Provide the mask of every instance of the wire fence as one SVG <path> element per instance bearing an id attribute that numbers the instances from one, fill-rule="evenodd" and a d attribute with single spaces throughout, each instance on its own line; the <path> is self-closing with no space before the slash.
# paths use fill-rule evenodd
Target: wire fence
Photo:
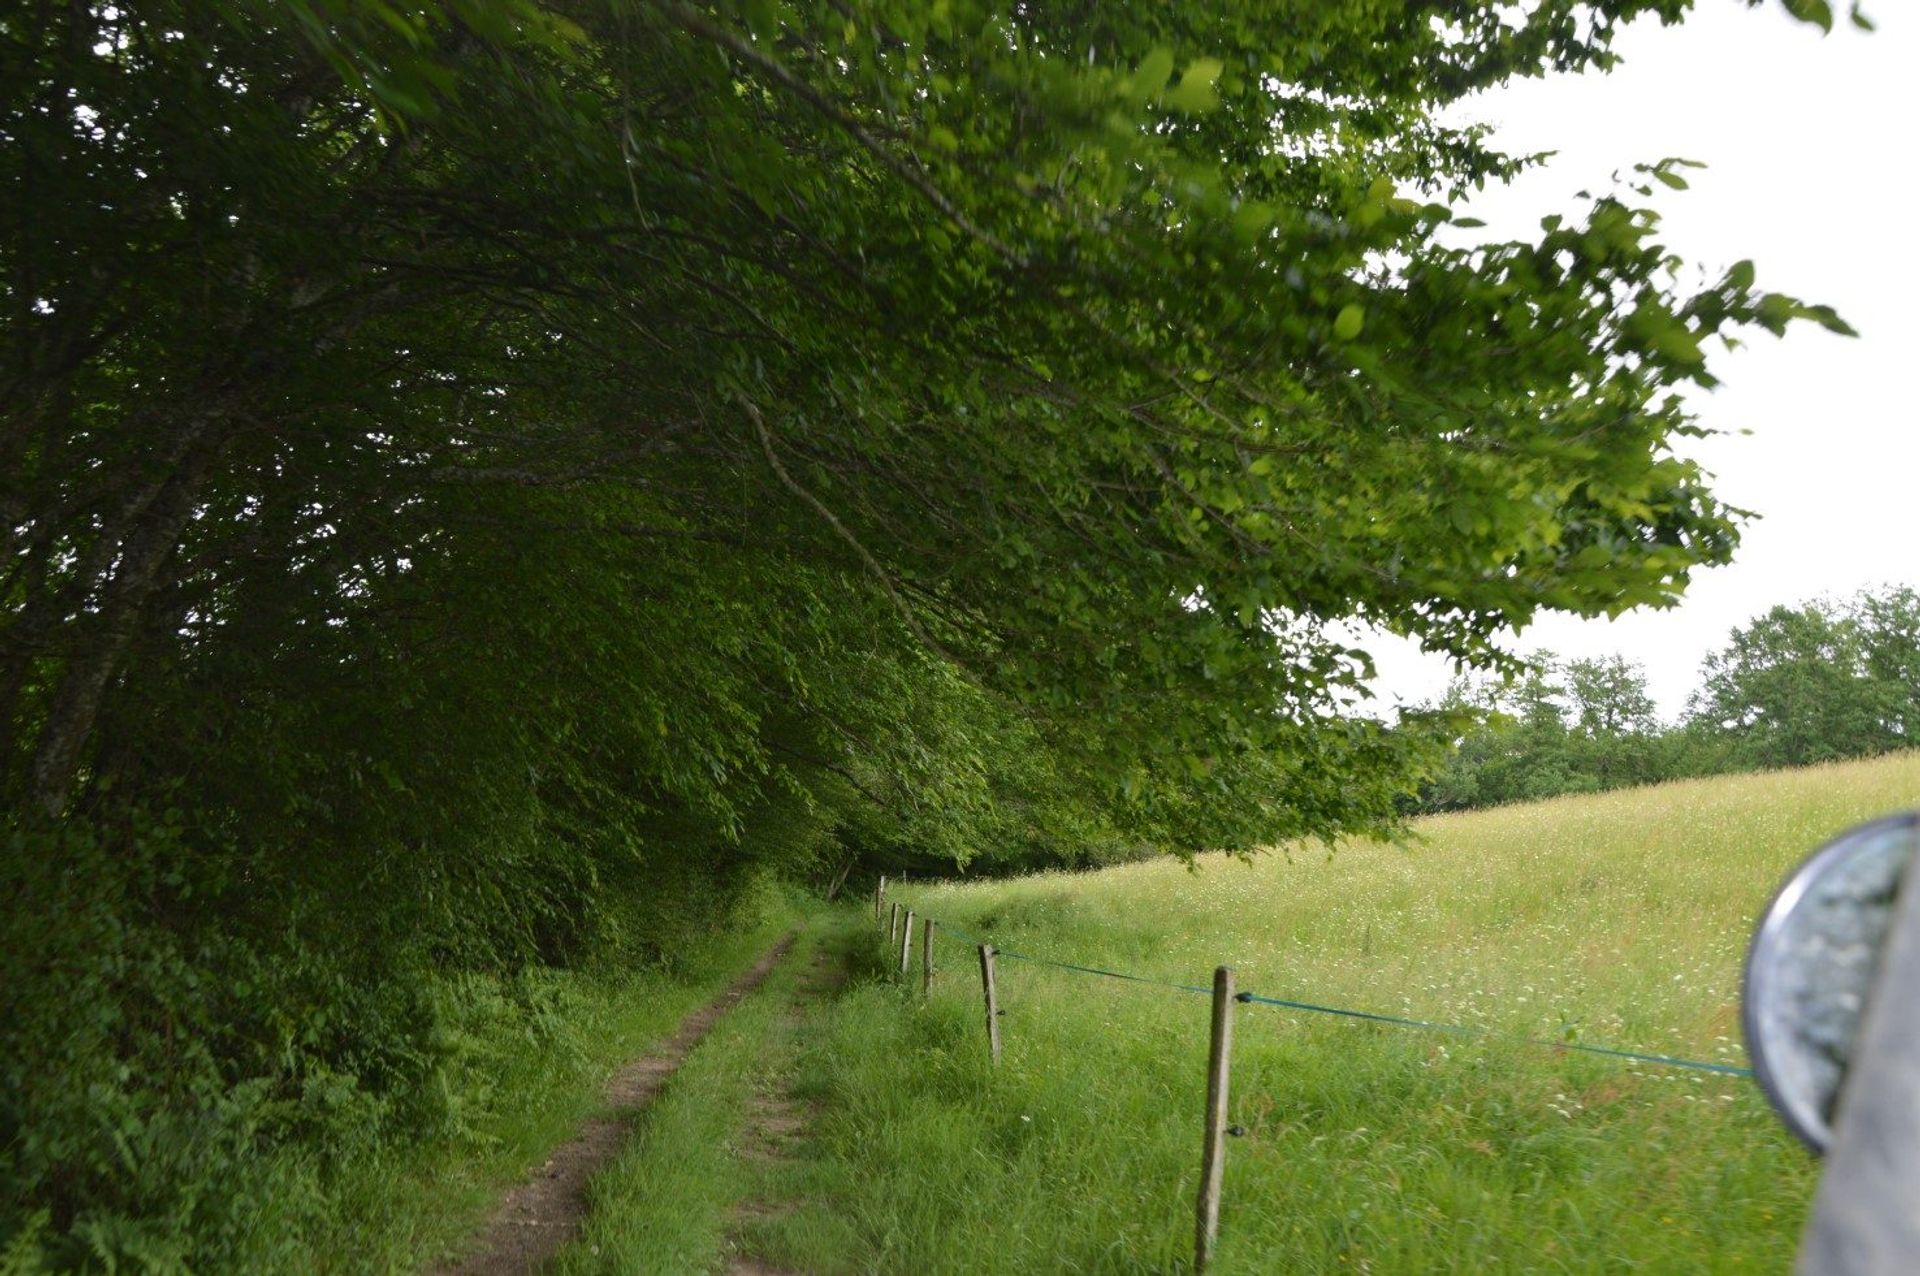
<path id="1" fill-rule="evenodd" d="M 1241 991 L 1234 998 L 1239 1002 L 1465 1037 L 1527 1045 L 1555 1051 L 1580 1053 L 1662 1066 L 1751 1079 L 1754 1071 L 1744 1066 L 1572 1041 L 1524 1036 L 1465 1025 L 1418 1019 Z M 965 943 L 990 947 L 997 957 L 1077 973 L 1155 986 L 1190 994 L 1211 995 L 1213 988 L 1029 955 L 1005 949 L 941 920 L 915 910 L 915 915 Z"/>
<path id="2" fill-rule="evenodd" d="M 887 924 L 890 949 L 897 944 L 899 974 L 908 974 L 916 916 L 921 924 L 922 995 L 932 990 L 935 935 L 942 933 L 978 948 L 988 1045 L 993 1063 L 1001 1059 L 1001 1036 L 995 967 L 998 957 L 1079 975 L 1115 980 L 1212 998 L 1212 1013 L 1201 1178 L 1197 1195 L 1194 1272 L 1205 1272 L 1212 1256 L 1219 1226 L 1226 1138 L 1244 1133 L 1241 1126 L 1227 1126 L 1233 1010 L 1237 1002 L 1399 1028 L 1405 1028 L 1740 1078 L 1753 1078 L 1753 1070 L 1744 1066 L 1562 1039 L 1547 1039 L 1459 1024 L 1420 1019 L 1237 990 L 1233 970 L 1225 966 L 1217 967 L 1211 987 L 1000 949 L 987 939 L 906 906 L 901 930 L 902 902 L 894 900 Z M 874 899 L 876 922 L 887 895 L 885 877 L 877 884 Z"/>

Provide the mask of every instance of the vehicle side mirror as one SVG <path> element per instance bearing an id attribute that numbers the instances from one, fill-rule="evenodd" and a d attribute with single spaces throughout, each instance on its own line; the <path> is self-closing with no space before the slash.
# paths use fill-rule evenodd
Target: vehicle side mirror
<path id="1" fill-rule="evenodd" d="M 1920 811 L 1877 820 L 1848 830 L 1820 848 L 1790 874 L 1760 918 L 1748 955 L 1742 994 L 1743 1029 L 1757 1081 L 1786 1126 L 1815 1152 L 1824 1155 L 1831 1142 L 1837 1101 L 1852 1059 L 1903 879 L 1920 841 Z M 1901 995 L 1920 995 L 1918 988 Z"/>

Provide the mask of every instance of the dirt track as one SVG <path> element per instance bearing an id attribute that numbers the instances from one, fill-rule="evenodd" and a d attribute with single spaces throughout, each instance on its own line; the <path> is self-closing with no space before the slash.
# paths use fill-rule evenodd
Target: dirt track
<path id="1" fill-rule="evenodd" d="M 435 1276 L 529 1276 L 542 1270 L 563 1245 L 576 1235 L 586 1211 L 585 1189 L 589 1179 L 613 1157 L 627 1133 L 634 1117 L 651 1103 L 683 1060 L 727 1011 L 760 986 L 797 940 L 797 930 L 774 945 L 715 999 L 688 1015 L 671 1038 L 616 1073 L 607 1086 L 608 1114 L 590 1119 L 576 1136 L 555 1148 L 547 1161 L 530 1178 L 508 1191 L 465 1259 L 435 1267 Z"/>

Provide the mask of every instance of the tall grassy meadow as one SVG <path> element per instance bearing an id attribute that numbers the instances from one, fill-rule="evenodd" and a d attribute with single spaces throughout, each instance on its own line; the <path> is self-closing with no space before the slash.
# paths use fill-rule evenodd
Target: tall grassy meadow
<path id="1" fill-rule="evenodd" d="M 1247 1132 L 1229 1143 L 1218 1272 L 1603 1271 L 1728 1272 L 1785 1270 L 1794 1251 L 1817 1170 L 1746 1079 L 1557 1051 L 1527 1041 L 1570 1040 L 1739 1065 L 1738 979 L 1750 928 L 1783 874 L 1815 845 L 1854 822 L 1920 803 L 1920 754 L 1866 762 L 1686 783 L 1423 820 L 1413 844 L 1288 848 L 1244 862 L 1218 856 L 979 884 L 906 885 L 893 895 L 947 924 L 933 997 L 887 975 L 884 935 L 854 946 L 866 968 L 803 1047 L 793 1083 L 818 1109 L 803 1198 L 761 1237 L 769 1257 L 820 1271 L 1119 1272 L 1180 1270 L 1190 1262 L 1208 1020 L 1208 998 L 1005 959 L 999 964 L 1005 1059 L 988 1066 L 975 955 L 955 928 L 1014 952 L 1203 986 L 1217 963 L 1233 966 L 1244 991 L 1481 1028 L 1484 1038 L 1437 1034 L 1252 1005 L 1238 1006 L 1230 1118 Z M 871 911 L 845 923 L 872 931 Z"/>

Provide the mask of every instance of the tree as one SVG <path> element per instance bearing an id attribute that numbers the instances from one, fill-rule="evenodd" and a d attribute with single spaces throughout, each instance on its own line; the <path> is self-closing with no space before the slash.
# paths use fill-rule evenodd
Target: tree
<path id="1" fill-rule="evenodd" d="M 1647 691 L 1644 669 L 1618 654 L 1608 657 L 1570 660 L 1563 666 L 1574 708 L 1574 748 L 1581 770 L 1593 776 L 1598 788 L 1606 789 L 1672 778 L 1674 760 L 1669 742 L 1663 739 L 1652 698 Z"/>
<path id="2" fill-rule="evenodd" d="M 1609 736 L 1650 731 L 1656 726 L 1655 706 L 1647 690 L 1644 668 L 1616 654 L 1608 657 L 1572 659 L 1564 665 L 1576 728 L 1589 736 Z"/>
<path id="3" fill-rule="evenodd" d="M 1779 605 L 1733 633 L 1727 646 L 1704 661 L 1701 686 L 1689 702 L 1689 716 L 1705 727 L 1735 737 L 1734 747 L 1750 766 L 1792 766 L 1880 752 L 1898 744 L 1888 725 L 1886 695 L 1869 675 L 1862 626 L 1854 616 L 1835 604 L 1816 600 L 1796 608 Z"/>
<path id="4" fill-rule="evenodd" d="M 1607 196 L 1530 242 L 1451 247 L 1446 199 L 1518 165 L 1435 109 L 1508 75 L 1604 64 L 1613 27 L 1650 4 L 1547 4 L 1516 30 L 1489 17 L 1458 27 L 1356 1 L 1281 20 L 1230 7 L 1156 18 L 888 5 L 848 17 L 831 5 L 584 7 L 565 16 L 524 0 L 414 10 L 370 3 L 315 8 L 235 3 L 76 6 L 17 21 L 9 55 L 7 188 L 37 212 L 9 237 L 8 510 L 10 785 L 46 813 L 68 810 L 83 786 L 109 700 L 147 695 L 138 652 L 265 620 L 235 614 L 231 581 L 249 560 L 302 561 L 322 537 L 337 598 L 485 535 L 626 530 L 641 547 L 729 538 L 754 553 L 830 565 L 884 598 L 911 640 L 1032 713 L 1058 745 L 1093 748 L 1106 772 L 1180 787 L 1222 749 L 1342 749 L 1349 732 L 1336 704 L 1362 668 L 1317 628 L 1366 616 L 1475 663 L 1498 659 L 1495 636 L 1547 607 L 1587 614 L 1674 598 L 1692 568 L 1731 553 L 1734 522 L 1668 442 L 1688 425 L 1669 388 L 1710 379 L 1700 349 L 1716 332 L 1826 313 L 1754 289 L 1744 264 L 1698 295 L 1672 293 L 1652 213 Z M 476 531 L 474 487 L 505 486 L 557 499 L 495 504 Z"/>
<path id="5" fill-rule="evenodd" d="M 1512 679 L 1456 679 L 1435 714 L 1467 724 L 1457 731 L 1445 765 L 1421 790 L 1419 810 L 1452 810 L 1600 790 L 1673 778 L 1678 759 L 1674 742 L 1661 732 L 1640 666 L 1619 656 L 1562 660 L 1546 650 L 1529 654 L 1525 674 Z"/>
<path id="6" fill-rule="evenodd" d="M 1883 593 L 1864 590 L 1855 602 L 1853 615 L 1861 630 L 1866 676 L 1873 682 L 1883 705 L 1883 730 L 1907 748 L 1920 742 L 1920 593 L 1905 586 L 1890 588 Z"/>
<path id="7" fill-rule="evenodd" d="M 1561 681 L 1558 662 L 1552 652 L 1536 651 L 1527 656 L 1525 670 L 1517 675 L 1455 678 L 1434 713 L 1457 727 L 1445 765 L 1422 787 L 1419 805 L 1424 810 L 1453 810 L 1530 800 L 1596 787 L 1590 779 L 1574 772 L 1573 738 L 1567 727 L 1566 688 Z"/>

